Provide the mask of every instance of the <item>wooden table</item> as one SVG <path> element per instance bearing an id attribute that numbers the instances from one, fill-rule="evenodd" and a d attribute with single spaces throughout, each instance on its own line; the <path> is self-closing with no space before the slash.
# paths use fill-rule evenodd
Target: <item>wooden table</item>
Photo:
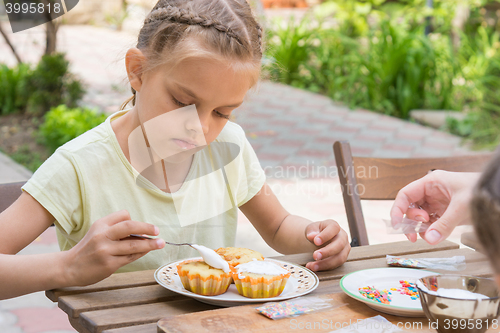
<path id="1" fill-rule="evenodd" d="M 46 291 L 46 296 L 53 301 L 68 315 L 70 323 L 80 333 L 97 332 L 115 333 L 198 332 L 197 327 L 208 331 L 227 332 L 257 332 L 261 331 L 286 332 L 291 330 L 290 319 L 270 320 L 256 313 L 254 309 L 255 305 L 224 308 L 208 305 L 170 291 L 158 285 L 153 276 L 155 270 L 116 274 L 92 286 L 66 288 Z M 459 255 L 465 256 L 467 269 L 459 273 L 480 276 L 491 276 L 492 272 L 486 257 L 481 253 L 468 249 L 460 249 L 458 244 L 445 241 L 433 247 L 422 240 L 412 243 L 407 241 L 353 248 L 346 263 L 339 268 L 317 274 L 320 280 L 319 286 L 311 295 L 325 295 L 349 304 L 329 313 L 309 314 L 297 317 L 298 321 L 313 321 L 325 318 L 342 322 L 372 317 L 381 314 L 371 309 L 362 303 L 348 297 L 341 292 L 339 281 L 344 275 L 361 269 L 387 267 L 384 255 L 403 255 L 409 257 L 449 257 Z M 275 257 L 279 259 L 302 265 L 313 259 L 310 253 Z M 428 324 L 427 318 L 415 319 L 382 315 L 392 322 L 422 322 Z M 417 332 L 436 332 L 432 330 L 426 330 L 425 329 L 407 330 Z M 309 331 L 328 332 L 334 329 L 305 330 Z M 445 271 L 438 271 L 442 273 L 450 273 Z"/>

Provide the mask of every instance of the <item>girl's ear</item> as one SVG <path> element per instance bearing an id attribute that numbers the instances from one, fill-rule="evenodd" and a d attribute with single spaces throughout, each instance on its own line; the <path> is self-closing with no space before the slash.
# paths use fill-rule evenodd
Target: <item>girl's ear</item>
<path id="1" fill-rule="evenodd" d="M 131 85 L 136 91 L 140 91 L 142 84 L 142 79 L 143 69 L 146 63 L 146 59 L 143 53 L 139 49 L 134 47 L 129 49 L 126 54 L 125 60 L 127 73 L 129 81 Z"/>

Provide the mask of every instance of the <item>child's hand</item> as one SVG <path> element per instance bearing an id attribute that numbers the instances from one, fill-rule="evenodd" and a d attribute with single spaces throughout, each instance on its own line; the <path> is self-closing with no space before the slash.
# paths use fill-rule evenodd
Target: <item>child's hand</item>
<path id="1" fill-rule="evenodd" d="M 306 267 L 314 271 L 327 270 L 335 268 L 343 264 L 346 260 L 351 248 L 348 239 L 347 233 L 333 220 L 325 220 L 323 221 L 315 222 L 308 225 L 305 231 L 306 237 L 310 242 L 319 247 L 320 248 L 313 253 L 313 258 L 317 261 L 307 263 Z"/>
<path id="2" fill-rule="evenodd" d="M 127 211 L 123 210 L 111 214 L 96 221 L 82 240 L 68 252 L 65 258 L 65 272 L 69 285 L 83 286 L 95 283 L 109 276 L 119 268 L 138 259 L 148 253 L 149 251 L 163 248 L 165 245 L 164 241 L 160 239 L 145 240 L 137 239 L 125 239 L 131 234 L 142 234 L 154 236 L 159 234 L 158 227 L 147 223 L 130 220 L 130 216 Z"/>

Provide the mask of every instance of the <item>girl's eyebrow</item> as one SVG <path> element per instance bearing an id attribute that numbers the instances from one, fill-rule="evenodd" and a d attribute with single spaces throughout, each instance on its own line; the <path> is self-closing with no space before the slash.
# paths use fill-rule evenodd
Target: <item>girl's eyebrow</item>
<path id="1" fill-rule="evenodd" d="M 186 87 L 184 87 L 178 84 L 176 84 L 176 87 L 181 90 L 185 93 L 190 96 L 196 100 L 201 100 L 195 93 L 190 90 Z M 225 106 L 221 106 L 223 107 L 232 108 L 236 108 L 242 105 L 243 101 L 240 102 L 236 104 Z"/>

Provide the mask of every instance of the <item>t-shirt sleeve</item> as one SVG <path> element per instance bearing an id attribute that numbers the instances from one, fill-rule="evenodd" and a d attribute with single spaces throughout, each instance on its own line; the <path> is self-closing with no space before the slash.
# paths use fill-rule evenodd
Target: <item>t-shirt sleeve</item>
<path id="1" fill-rule="evenodd" d="M 264 172 L 253 148 L 246 137 L 243 129 L 239 128 L 241 135 L 240 158 L 242 161 L 240 169 L 239 183 L 236 197 L 237 199 L 237 206 L 239 207 L 247 202 L 257 194 L 262 188 L 266 180 L 265 172 Z"/>
<path id="2" fill-rule="evenodd" d="M 78 169 L 70 153 L 64 150 L 57 150 L 54 154 L 49 157 L 36 171 L 33 175 L 21 189 L 28 193 L 46 209 L 50 212 L 55 219 L 55 225 L 62 231 L 70 235 L 72 231 L 78 231 L 82 226 L 82 194 L 79 173 Z"/>

